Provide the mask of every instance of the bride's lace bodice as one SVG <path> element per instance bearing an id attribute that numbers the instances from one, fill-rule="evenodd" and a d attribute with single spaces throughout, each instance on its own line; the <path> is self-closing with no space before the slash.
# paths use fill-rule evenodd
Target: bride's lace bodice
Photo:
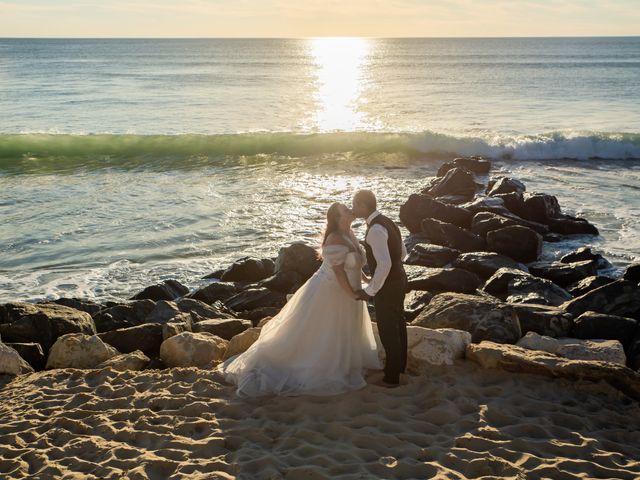
<path id="1" fill-rule="evenodd" d="M 335 278 L 335 274 L 332 267 L 339 265 L 344 264 L 344 268 L 352 288 L 357 289 L 361 289 L 362 268 L 365 263 L 365 254 L 363 249 L 358 246 L 358 250 L 352 251 L 346 245 L 329 245 L 322 248 L 323 263 L 320 270 L 325 275 Z"/>

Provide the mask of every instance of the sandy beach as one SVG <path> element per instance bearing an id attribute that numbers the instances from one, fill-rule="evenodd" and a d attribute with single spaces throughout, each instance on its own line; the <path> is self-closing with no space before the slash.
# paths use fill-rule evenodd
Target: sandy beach
<path id="1" fill-rule="evenodd" d="M 453 367 L 432 367 L 426 375 L 410 377 L 408 384 L 392 390 L 374 386 L 334 397 L 280 397 L 246 401 L 235 396 L 233 387 L 223 384 L 216 372 L 192 368 L 123 372 L 110 370 L 58 370 L 5 379 L 0 395 L 0 470 L 5 478 L 121 478 L 144 479 L 183 478 L 312 479 L 347 478 L 448 478 L 538 478 L 571 479 L 601 478 L 640 479 L 640 405 L 605 385 L 554 380 L 526 374 L 515 375 L 497 370 L 485 370 L 462 360 Z"/>

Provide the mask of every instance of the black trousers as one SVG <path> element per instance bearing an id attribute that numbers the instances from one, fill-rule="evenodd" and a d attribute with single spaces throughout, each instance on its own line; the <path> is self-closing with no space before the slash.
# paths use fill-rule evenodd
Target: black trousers
<path id="1" fill-rule="evenodd" d="M 384 381 L 393 384 L 399 383 L 400 374 L 405 372 L 407 360 L 407 329 L 404 314 L 404 301 L 406 285 L 405 280 L 391 282 L 387 281 L 382 288 L 378 291 L 373 300 L 376 314 L 376 320 L 381 342 L 386 354 L 386 360 L 384 370 Z"/>

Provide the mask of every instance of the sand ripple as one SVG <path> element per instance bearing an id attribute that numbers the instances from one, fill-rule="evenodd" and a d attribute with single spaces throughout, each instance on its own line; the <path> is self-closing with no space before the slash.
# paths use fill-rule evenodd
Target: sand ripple
<path id="1" fill-rule="evenodd" d="M 572 479 L 597 478 L 640 479 L 640 407 L 608 387 L 479 369 L 465 362 L 453 367 L 434 367 L 428 376 L 412 378 L 408 385 L 391 391 L 372 386 L 360 391 L 333 397 L 274 398 L 246 401 L 234 396 L 232 387 L 223 385 L 215 372 L 184 368 L 161 371 L 132 372 L 63 370 L 37 373 L 10 381 L 5 377 L 0 394 L 0 472 L 4 478 L 129 478 L 133 479 L 198 478 L 296 479 L 371 478 L 510 478 L 514 479 L 537 478 Z"/>

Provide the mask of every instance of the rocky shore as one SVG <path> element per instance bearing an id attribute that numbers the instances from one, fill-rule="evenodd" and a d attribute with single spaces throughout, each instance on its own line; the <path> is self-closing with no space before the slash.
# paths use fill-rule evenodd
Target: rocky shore
<path id="1" fill-rule="evenodd" d="M 409 333 L 409 371 L 418 377 L 443 365 L 460 366 L 472 362 L 474 371 L 495 370 L 512 373 L 528 373 L 563 381 L 592 384 L 635 403 L 640 397 L 640 265 L 630 265 L 619 278 L 601 275 L 611 264 L 588 245 L 590 236 L 598 235 L 598 228 L 587 220 L 563 213 L 555 195 L 527 191 L 525 184 L 514 178 L 492 177 L 490 161 L 471 156 L 443 164 L 436 177 L 425 179 L 423 190 L 411 195 L 396 213 L 408 232 L 406 268 L 409 276 L 406 310 Z M 46 303 L 8 303 L 0 306 L 0 374 L 20 376 L 7 384 L 12 386 L 46 369 L 60 382 L 59 369 L 97 369 L 109 376 L 135 372 L 152 375 L 171 368 L 198 368 L 210 370 L 223 360 L 245 350 L 259 337 L 261 329 L 320 265 L 315 246 L 296 243 L 283 247 L 274 258 L 243 258 L 207 276 L 211 284 L 193 291 L 173 279 L 143 289 L 127 301 L 99 304 L 84 299 L 62 298 Z M 540 261 L 545 245 L 578 234 L 586 246 L 553 261 Z M 20 470 L 10 462 L 5 465 Z"/>

